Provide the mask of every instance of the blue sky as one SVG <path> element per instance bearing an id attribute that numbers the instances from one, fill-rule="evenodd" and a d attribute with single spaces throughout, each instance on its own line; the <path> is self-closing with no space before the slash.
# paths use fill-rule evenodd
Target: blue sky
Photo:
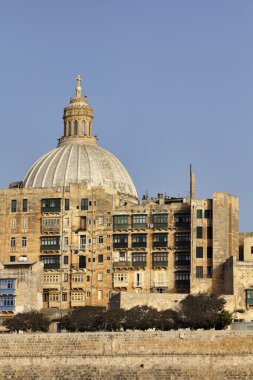
<path id="1" fill-rule="evenodd" d="M 0 2 L 0 24 L 1 46 L 0 72 L 1 138 L 0 161 L 0 187 L 7 187 L 10 182 L 22 179 L 34 161 L 57 144 L 57 138 L 62 135 L 62 112 L 70 97 L 74 95 L 75 77 L 78 72 L 83 78 L 83 86 L 89 102 L 94 108 L 93 132 L 98 135 L 100 144 L 118 157 L 127 168 L 135 183 L 140 197 L 146 191 L 152 196 L 159 192 L 173 196 L 189 194 L 189 166 L 191 162 L 197 177 L 197 197 L 211 197 L 213 191 L 224 191 L 240 196 L 240 230 L 253 231 L 253 199 L 252 195 L 253 181 L 252 164 L 253 112 L 253 0 L 92 0 L 74 1 L 56 0 L 52 1 L 16 0 Z"/>

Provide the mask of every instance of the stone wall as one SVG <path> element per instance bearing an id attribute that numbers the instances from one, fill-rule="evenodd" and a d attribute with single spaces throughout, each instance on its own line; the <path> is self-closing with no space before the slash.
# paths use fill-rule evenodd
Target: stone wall
<path id="1" fill-rule="evenodd" d="M 6 334 L 0 335 L 0 370 L 2 379 L 42 379 L 49 378 L 53 380 L 60 379 L 116 379 L 151 379 L 201 379 L 210 380 L 253 379 L 253 364 L 252 360 L 253 348 L 253 334 L 249 332 L 201 331 L 193 332 L 187 331 L 163 332 L 152 331 L 146 332 L 96 333 L 60 334 Z"/>

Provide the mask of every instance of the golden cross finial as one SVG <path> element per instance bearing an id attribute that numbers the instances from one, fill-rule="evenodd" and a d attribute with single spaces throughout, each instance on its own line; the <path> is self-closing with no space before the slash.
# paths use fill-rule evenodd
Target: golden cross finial
<path id="1" fill-rule="evenodd" d="M 81 98 L 82 96 L 82 91 L 81 82 L 81 78 L 79 74 L 78 74 L 76 78 L 76 96 L 77 98 Z"/>

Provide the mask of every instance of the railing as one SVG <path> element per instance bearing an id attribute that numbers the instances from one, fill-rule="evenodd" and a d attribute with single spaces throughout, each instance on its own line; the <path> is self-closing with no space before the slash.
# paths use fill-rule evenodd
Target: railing
<path id="1" fill-rule="evenodd" d="M 16 290 L 15 288 L 0 288 L 0 294 L 14 294 Z"/>
<path id="2" fill-rule="evenodd" d="M 128 229 L 128 223 L 124 223 L 126 224 L 113 224 L 113 229 L 115 230 Z"/>
<path id="3" fill-rule="evenodd" d="M 128 243 L 127 242 L 123 242 L 121 243 L 113 243 L 113 249 L 122 248 L 128 248 Z"/>
<path id="4" fill-rule="evenodd" d="M 59 205 L 60 206 L 50 207 L 42 207 L 41 210 L 42 213 L 47 212 L 60 212 L 61 210 L 61 206 Z"/>
<path id="5" fill-rule="evenodd" d="M 178 247 L 190 247 L 190 241 L 175 241 L 175 246 Z"/>
<path id="6" fill-rule="evenodd" d="M 179 227 L 190 228 L 190 222 L 175 222 L 175 227 Z"/>
<path id="7" fill-rule="evenodd" d="M 132 242 L 132 247 L 135 247 L 133 248 L 137 247 L 141 247 L 146 248 L 147 246 L 147 242 Z"/>
<path id="8" fill-rule="evenodd" d="M 147 262 L 145 261 L 133 261 L 132 264 L 133 267 L 138 267 L 143 268 L 147 266 Z"/>
<path id="9" fill-rule="evenodd" d="M 51 227 L 46 226 L 42 226 L 42 233 L 47 232 L 52 232 L 59 233 L 60 231 L 60 226 L 53 226 L 55 227 L 49 226 Z"/>
<path id="10" fill-rule="evenodd" d="M 153 223 L 154 228 L 167 228 L 168 227 L 168 223 Z"/>
<path id="11" fill-rule="evenodd" d="M 44 251 L 49 250 L 47 251 L 51 250 L 50 251 L 60 250 L 60 244 L 55 244 L 57 245 L 41 245 L 41 250 Z"/>
<path id="12" fill-rule="evenodd" d="M 113 261 L 113 266 L 115 269 L 120 268 L 127 268 L 132 266 L 132 265 L 130 261 L 115 261 L 114 263 Z"/>
<path id="13" fill-rule="evenodd" d="M 153 242 L 153 247 L 167 247 L 167 241 L 159 241 L 157 242 Z"/>
<path id="14" fill-rule="evenodd" d="M 162 260 L 164 261 L 160 260 L 162 261 L 153 261 L 153 268 L 158 267 L 167 267 L 168 265 L 168 260 Z"/>
<path id="15" fill-rule="evenodd" d="M 0 306 L 0 311 L 15 311 L 15 305 L 8 305 L 6 306 Z"/>
<path id="16" fill-rule="evenodd" d="M 155 281 L 153 285 L 155 287 L 167 287 L 168 285 L 168 281 Z"/>
<path id="17" fill-rule="evenodd" d="M 114 280 L 113 283 L 114 288 L 121 288 L 125 287 L 124 288 L 128 287 L 128 281 L 129 280 L 121 281 Z"/>
<path id="18" fill-rule="evenodd" d="M 147 223 L 133 223 L 132 226 L 133 229 L 146 229 L 147 227 Z"/>

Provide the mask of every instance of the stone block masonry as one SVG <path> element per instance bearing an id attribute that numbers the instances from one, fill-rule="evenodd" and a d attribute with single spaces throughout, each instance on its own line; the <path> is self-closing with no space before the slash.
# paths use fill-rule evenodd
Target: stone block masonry
<path id="1" fill-rule="evenodd" d="M 45 379 L 56 380 L 83 379 L 98 380 L 103 379 L 128 380 L 143 379 L 147 380 L 164 379 L 182 380 L 187 379 L 223 380 L 240 379 L 253 379 L 253 334 L 249 332 L 203 331 L 187 331 L 159 332 L 152 331 L 144 332 L 135 331 L 116 333 L 84 333 L 70 334 L 66 333 L 54 334 L 0 334 L 0 379 L 40 380 Z"/>

